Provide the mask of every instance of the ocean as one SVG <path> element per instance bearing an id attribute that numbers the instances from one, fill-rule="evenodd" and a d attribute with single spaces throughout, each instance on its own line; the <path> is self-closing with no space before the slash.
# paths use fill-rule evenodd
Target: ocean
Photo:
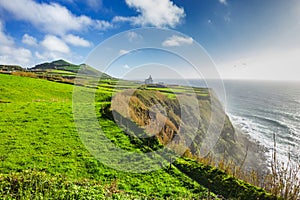
<path id="1" fill-rule="evenodd" d="M 294 162 L 298 162 L 300 153 L 300 82 L 266 81 L 224 81 L 227 103 L 225 107 L 227 112 L 235 126 L 239 128 L 246 134 L 271 151 L 267 154 L 270 158 L 274 144 L 274 133 L 276 140 L 276 148 L 278 159 L 281 161 L 287 162 L 289 154 Z"/>
<path id="2" fill-rule="evenodd" d="M 276 147 L 277 157 L 279 161 L 287 162 L 289 157 L 295 162 L 300 162 L 300 82 L 276 81 L 257 81 L 225 80 L 224 85 L 226 97 L 224 104 L 225 109 L 235 127 L 239 129 L 244 133 L 264 147 L 268 150 L 266 154 L 269 159 L 271 158 L 274 147 L 274 134 L 276 139 Z M 195 80 L 188 80 L 189 85 L 201 87 L 206 86 L 203 81 Z M 159 80 L 166 83 L 181 84 L 187 83 L 179 80 L 178 80 Z"/>

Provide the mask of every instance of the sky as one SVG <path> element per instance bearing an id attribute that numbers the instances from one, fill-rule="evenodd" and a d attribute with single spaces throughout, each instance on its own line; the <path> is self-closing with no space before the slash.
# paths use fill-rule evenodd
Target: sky
<path id="1" fill-rule="evenodd" d="M 163 47 L 175 47 L 192 45 L 196 43 L 200 45 L 213 61 L 221 78 L 226 79 L 252 79 L 275 80 L 300 80 L 300 1 L 296 0 L 167 0 L 55 0 L 0 0 L 0 64 L 16 64 L 26 67 L 32 67 L 36 64 L 61 59 L 77 64 L 83 63 L 90 54 L 98 45 L 117 34 L 127 31 L 129 40 L 142 40 L 143 36 L 138 38 L 134 31 L 128 32 L 132 29 L 151 27 L 175 30 L 181 34 L 174 34 L 167 37 L 162 43 Z M 123 62 L 116 62 L 124 68 L 131 68 L 129 61 L 123 58 Z M 172 65 L 178 63 L 178 67 L 185 71 L 185 66 L 183 62 L 171 62 Z M 123 48 L 118 50 L 127 53 L 127 49 Z M 190 72 L 190 78 L 194 78 Z"/>

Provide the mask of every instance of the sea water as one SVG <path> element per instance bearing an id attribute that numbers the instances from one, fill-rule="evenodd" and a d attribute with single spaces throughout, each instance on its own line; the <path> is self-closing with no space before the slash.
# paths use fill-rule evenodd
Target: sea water
<path id="1" fill-rule="evenodd" d="M 281 161 L 287 162 L 288 157 L 291 156 L 292 160 L 298 162 L 300 153 L 300 82 L 276 81 L 238 81 L 224 81 L 226 96 L 226 110 L 235 126 L 240 127 L 245 134 L 247 134 L 269 150 L 269 157 L 272 152 L 274 145 L 274 134 L 275 136 L 276 148 L 278 159 Z"/>

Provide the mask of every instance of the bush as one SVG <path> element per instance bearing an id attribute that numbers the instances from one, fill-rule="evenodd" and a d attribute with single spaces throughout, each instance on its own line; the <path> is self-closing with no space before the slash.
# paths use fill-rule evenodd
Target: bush
<path id="1" fill-rule="evenodd" d="M 179 159 L 173 163 L 177 168 L 200 184 L 204 186 L 214 193 L 219 194 L 228 199 L 234 198 L 235 199 L 262 199 L 269 200 L 278 199 L 277 197 L 264 191 L 263 189 L 253 186 L 247 183 L 233 177 L 218 168 L 202 164 L 196 161 L 186 158 L 184 159 Z"/>
<path id="2" fill-rule="evenodd" d="M 26 77 L 37 78 L 37 75 L 35 73 L 29 72 L 18 71 L 10 73 L 13 75 Z"/>
<path id="3" fill-rule="evenodd" d="M 0 175 L 0 198 L 3 199 L 101 199 L 105 198 L 105 187 L 94 181 L 87 180 L 77 181 L 71 181 L 60 175 L 53 176 L 48 174 L 44 172 L 30 170 L 19 173 L 13 173 L 6 175 Z"/>

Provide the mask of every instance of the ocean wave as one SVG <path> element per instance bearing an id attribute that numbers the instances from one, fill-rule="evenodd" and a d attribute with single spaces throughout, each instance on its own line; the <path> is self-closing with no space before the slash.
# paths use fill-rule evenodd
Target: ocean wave
<path id="1" fill-rule="evenodd" d="M 278 159 L 284 162 L 288 157 L 288 152 L 291 152 L 291 148 L 292 149 L 298 148 L 300 143 L 300 139 L 297 134 L 293 132 L 292 128 L 287 125 L 272 119 L 255 116 L 256 117 L 246 115 L 242 117 L 231 114 L 228 114 L 233 124 L 244 133 L 248 134 L 250 137 L 268 149 L 269 149 L 269 154 L 268 152 L 267 157 L 271 158 L 272 150 L 274 146 L 274 142 L 273 137 L 274 133 L 276 135 Z M 284 127 L 285 132 L 281 130 L 277 132 L 271 129 L 269 125 L 265 123 L 273 123 L 274 128 L 279 126 L 283 128 Z M 296 156 L 296 154 L 292 152 L 292 156 Z"/>
<path id="2" fill-rule="evenodd" d="M 299 104 L 300 106 L 300 100 L 298 99 L 292 99 L 293 102 Z"/>
<path id="3" fill-rule="evenodd" d="M 283 121 L 280 121 L 278 120 L 265 117 L 257 116 L 258 115 L 249 116 L 249 117 L 253 117 L 257 120 L 263 121 L 269 123 L 273 125 L 274 129 L 273 129 L 267 124 L 265 124 L 263 125 L 265 130 L 261 130 L 265 132 L 268 130 L 271 132 L 273 132 L 272 135 L 274 134 L 283 142 L 287 145 L 294 145 L 298 144 L 295 142 L 300 142 L 299 134 L 297 134 L 297 131 L 295 126 L 291 124 L 289 124 Z M 284 130 L 280 130 L 280 128 L 282 129 Z"/>
<path id="4" fill-rule="evenodd" d="M 248 135 L 257 142 L 261 144 L 265 147 L 268 148 L 272 147 L 272 139 L 270 139 L 270 135 L 273 133 L 265 129 L 267 127 L 263 127 L 259 124 L 255 123 L 256 122 L 248 118 L 235 115 L 231 114 L 229 114 L 229 118 L 230 118 L 235 127 L 242 131 L 243 133 Z"/>
<path id="5" fill-rule="evenodd" d="M 282 118 L 289 119 L 287 120 L 299 121 L 300 119 L 300 117 L 296 112 L 292 113 L 285 110 L 274 109 L 270 110 L 272 109 L 259 108 L 256 108 L 256 110 L 260 113 L 269 114 L 273 116 L 280 116 Z"/>
<path id="6" fill-rule="evenodd" d="M 289 125 L 285 124 L 285 123 L 278 120 L 265 117 L 256 115 L 248 115 L 250 116 L 246 116 L 250 118 L 255 118 L 255 119 L 269 123 L 276 127 L 281 127 L 283 129 L 290 130 L 290 129 Z"/>

